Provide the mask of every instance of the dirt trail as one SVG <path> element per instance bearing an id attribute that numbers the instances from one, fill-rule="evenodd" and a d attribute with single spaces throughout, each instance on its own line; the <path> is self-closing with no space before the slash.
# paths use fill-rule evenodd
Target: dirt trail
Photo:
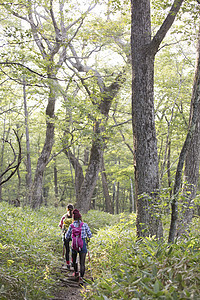
<path id="1" fill-rule="evenodd" d="M 72 269 L 68 270 L 66 264 L 62 264 L 56 271 L 56 275 L 58 283 L 56 287 L 55 288 L 54 296 L 53 300 L 82 300 L 84 299 L 83 294 L 87 287 L 87 280 L 91 280 L 92 279 L 89 273 L 91 273 L 86 269 L 85 275 L 84 286 L 83 287 L 79 286 L 79 282 L 78 281 L 73 275 L 74 271 L 72 267 L 70 268 Z"/>

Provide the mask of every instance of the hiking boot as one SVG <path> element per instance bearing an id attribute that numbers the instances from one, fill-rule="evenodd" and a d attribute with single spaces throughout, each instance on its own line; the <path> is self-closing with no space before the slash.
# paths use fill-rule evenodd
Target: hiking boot
<path id="1" fill-rule="evenodd" d="M 74 272 L 73 275 L 74 277 L 78 278 L 79 276 L 79 272 Z"/>
<path id="2" fill-rule="evenodd" d="M 79 286 L 83 286 L 83 278 L 81 277 L 79 277 Z"/>
<path id="3" fill-rule="evenodd" d="M 67 264 L 67 269 L 70 270 L 70 266 L 71 265 Z"/>

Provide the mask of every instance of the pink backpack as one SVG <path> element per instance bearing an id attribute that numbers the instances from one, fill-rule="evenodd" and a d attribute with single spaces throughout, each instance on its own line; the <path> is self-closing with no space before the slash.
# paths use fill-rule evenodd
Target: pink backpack
<path id="1" fill-rule="evenodd" d="M 81 237 L 81 233 L 83 222 L 81 222 L 79 227 L 78 228 L 76 227 L 72 224 L 70 225 L 72 229 L 72 249 L 76 251 L 81 251 L 81 250 L 83 247 L 83 241 Z"/>

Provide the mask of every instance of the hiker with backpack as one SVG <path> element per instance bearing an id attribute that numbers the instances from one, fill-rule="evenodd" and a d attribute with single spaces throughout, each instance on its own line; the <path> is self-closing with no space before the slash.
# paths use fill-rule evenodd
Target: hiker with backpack
<path id="1" fill-rule="evenodd" d="M 65 249 L 65 257 L 67 265 L 67 269 L 70 269 L 70 261 L 69 256 L 70 252 L 70 248 L 69 243 L 70 245 L 71 238 L 66 239 L 66 237 L 65 236 L 69 226 L 72 222 L 72 213 L 74 208 L 72 204 L 68 204 L 67 209 L 67 213 L 63 215 L 60 221 L 59 225 L 62 230 L 63 234 L 63 257 L 64 255 L 64 247 Z"/>
<path id="2" fill-rule="evenodd" d="M 73 218 L 74 222 L 70 225 L 65 237 L 66 237 L 66 239 L 72 238 L 72 255 L 74 271 L 74 274 L 77 279 L 79 279 L 79 284 L 83 286 L 83 279 L 85 272 L 85 262 L 87 250 L 86 239 L 89 238 L 89 240 L 92 236 L 92 234 L 89 227 L 87 223 L 82 222 L 82 217 L 79 211 L 80 210 L 74 209 L 72 215 L 73 213 Z M 80 271 L 80 278 L 79 276 L 77 258 L 78 252 L 79 253 Z"/>

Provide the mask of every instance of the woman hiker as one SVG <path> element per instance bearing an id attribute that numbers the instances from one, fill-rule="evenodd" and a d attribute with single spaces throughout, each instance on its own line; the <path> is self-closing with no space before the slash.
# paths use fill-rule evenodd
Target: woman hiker
<path id="1" fill-rule="evenodd" d="M 82 247 L 77 250 L 72 249 L 72 257 L 73 261 L 74 273 L 75 277 L 79 279 L 79 284 L 83 286 L 83 279 L 85 272 L 85 262 L 87 250 L 86 239 L 89 238 L 89 240 L 92 236 L 92 234 L 89 227 L 87 223 L 82 222 L 82 217 L 79 211 L 80 210 L 74 209 L 72 215 L 73 213 L 73 218 L 74 222 L 70 225 L 65 237 L 67 239 L 71 238 L 74 239 L 73 237 L 74 233 L 74 229 L 72 228 L 75 228 L 75 230 L 79 228 L 81 231 Z M 80 278 L 79 276 L 77 258 L 78 253 L 79 253 L 80 271 Z M 72 246 L 73 248 L 73 243 L 74 241 L 72 239 Z"/>
<path id="2" fill-rule="evenodd" d="M 63 234 L 63 243 L 64 243 L 63 247 L 65 247 L 65 256 L 68 270 L 69 268 L 70 270 L 70 260 L 69 258 L 70 248 L 69 244 L 71 240 L 71 238 L 66 239 L 65 236 L 66 233 L 69 226 L 72 222 L 72 212 L 74 208 L 72 204 L 68 204 L 67 209 L 67 213 L 63 215 L 60 221 L 59 225 L 62 230 Z"/>

